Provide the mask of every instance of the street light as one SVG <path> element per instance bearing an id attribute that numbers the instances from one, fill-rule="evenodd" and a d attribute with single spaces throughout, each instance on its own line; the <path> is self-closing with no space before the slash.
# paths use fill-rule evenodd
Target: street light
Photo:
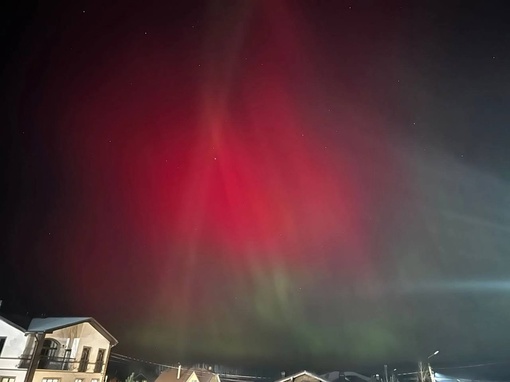
<path id="1" fill-rule="evenodd" d="M 439 350 L 436 350 L 435 352 L 427 357 L 427 359 L 429 359 L 435 356 L 439 353 Z"/>

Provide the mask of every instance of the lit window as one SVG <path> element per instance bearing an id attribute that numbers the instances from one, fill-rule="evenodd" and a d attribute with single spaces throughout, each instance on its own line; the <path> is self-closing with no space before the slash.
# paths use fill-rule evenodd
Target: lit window
<path id="1" fill-rule="evenodd" d="M 60 382 L 60 378 L 44 378 L 43 377 L 42 382 Z"/>
<path id="2" fill-rule="evenodd" d="M 15 377 L 0 377 L 1 378 L 1 382 L 15 382 Z"/>

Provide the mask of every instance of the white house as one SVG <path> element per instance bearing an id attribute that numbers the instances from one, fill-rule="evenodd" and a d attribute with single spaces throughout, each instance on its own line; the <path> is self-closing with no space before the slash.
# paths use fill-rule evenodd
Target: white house
<path id="1" fill-rule="evenodd" d="M 28 319 L 24 317 L 8 318 L 0 315 L 0 382 L 104 382 L 107 361 L 112 347 L 117 344 L 117 340 L 109 333 L 94 319 L 90 317 L 55 317 Z"/>

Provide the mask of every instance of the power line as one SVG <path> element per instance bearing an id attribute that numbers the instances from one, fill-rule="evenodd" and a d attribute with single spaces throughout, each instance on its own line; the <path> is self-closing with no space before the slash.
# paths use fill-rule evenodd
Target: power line
<path id="1" fill-rule="evenodd" d="M 472 364 L 456 366 L 436 367 L 434 367 L 434 370 L 447 370 L 460 369 L 473 368 L 489 366 L 506 364 L 510 363 L 510 359 L 506 361 L 497 361 L 482 363 L 476 364 Z M 412 375 L 419 374 L 419 372 L 415 371 L 410 372 L 399 373 L 396 375 L 401 376 Z"/>
<path id="2" fill-rule="evenodd" d="M 110 358 L 114 357 L 114 361 L 121 362 L 128 362 L 132 361 L 144 363 L 157 366 L 162 367 L 169 369 L 178 369 L 178 366 L 163 364 L 144 360 L 117 353 L 111 353 Z M 225 373 L 213 373 L 222 377 L 222 380 L 225 380 L 233 382 L 246 382 L 246 379 L 270 379 L 270 377 L 265 377 L 250 375 L 245 375 Z M 199 374 L 203 374 L 209 371 L 197 369 L 192 369 L 195 373 Z"/>
<path id="3" fill-rule="evenodd" d="M 498 361 L 483 363 L 477 364 L 473 364 L 461 366 L 441 367 L 437 367 L 433 369 L 437 370 L 443 370 L 456 369 L 471 368 L 488 366 L 495 365 L 506 364 L 510 363 L 510 361 L 506 360 L 508 361 Z"/>
<path id="4" fill-rule="evenodd" d="M 124 355 L 116 353 L 111 353 L 111 355 L 110 356 L 126 362 L 133 361 L 149 364 L 168 368 L 173 368 L 177 369 L 178 367 L 175 366 L 158 363 L 144 360 Z"/>

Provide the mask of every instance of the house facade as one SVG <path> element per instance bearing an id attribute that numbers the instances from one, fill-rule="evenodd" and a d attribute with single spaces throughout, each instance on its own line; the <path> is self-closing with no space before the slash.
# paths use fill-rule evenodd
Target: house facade
<path id="1" fill-rule="evenodd" d="M 0 315 L 0 362 L 0 382 L 104 382 L 107 361 L 112 347 L 117 344 L 117 340 L 100 325 L 97 321 L 90 317 L 61 317 L 39 318 L 28 320 L 12 320 Z"/>
<path id="2" fill-rule="evenodd" d="M 313 373 L 312 373 L 305 370 L 298 373 L 288 376 L 282 378 L 274 382 L 329 382 L 329 381 Z"/>
<path id="3" fill-rule="evenodd" d="M 26 369 L 20 368 L 19 367 L 21 360 L 20 356 L 24 353 L 27 339 L 23 328 L 11 322 L 4 320 L 0 318 L 0 382 L 23 382 L 26 375 Z"/>
<path id="4" fill-rule="evenodd" d="M 171 368 L 161 373 L 159 377 L 157 378 L 155 382 L 200 382 L 196 373 L 194 370 L 185 368 L 180 366 L 177 368 Z"/>
<path id="5" fill-rule="evenodd" d="M 196 368 L 184 368 L 180 366 L 175 368 L 170 368 L 160 374 L 160 375 L 155 382 L 221 382 L 219 375 L 215 373 L 208 370 Z"/>

